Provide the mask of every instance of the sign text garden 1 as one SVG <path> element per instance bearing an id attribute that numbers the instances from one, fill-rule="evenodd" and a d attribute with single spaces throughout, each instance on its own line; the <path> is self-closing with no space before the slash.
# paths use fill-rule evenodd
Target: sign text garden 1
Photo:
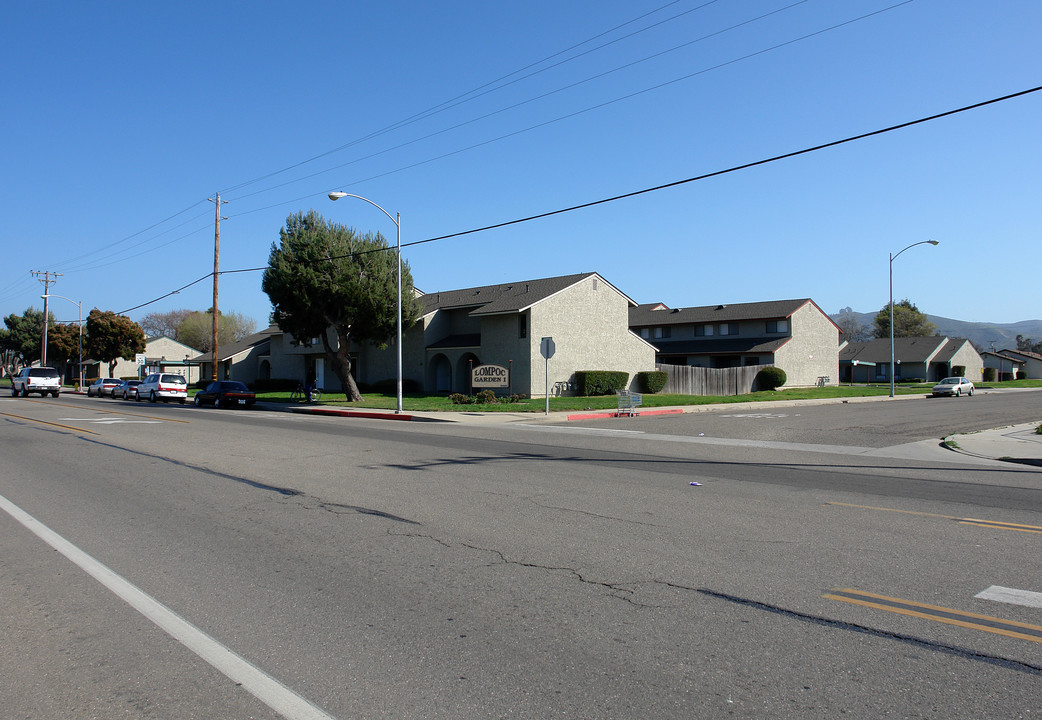
<path id="1" fill-rule="evenodd" d="M 472 369 L 472 378 L 471 383 L 473 388 L 504 388 L 509 387 L 509 372 L 505 367 L 490 364 L 477 366 Z"/>

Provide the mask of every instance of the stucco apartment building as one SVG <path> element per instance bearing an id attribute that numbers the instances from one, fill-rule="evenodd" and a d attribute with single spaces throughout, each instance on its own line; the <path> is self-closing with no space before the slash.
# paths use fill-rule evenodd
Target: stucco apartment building
<path id="1" fill-rule="evenodd" d="M 942 336 L 894 338 L 895 380 L 918 378 L 927 381 L 938 381 L 955 373 L 954 369 L 960 367 L 965 370 L 961 375 L 974 382 L 982 380 L 983 360 L 970 341 L 963 338 L 950 338 Z M 844 382 L 869 382 L 890 381 L 890 338 L 879 338 L 868 342 L 845 343 L 840 350 L 840 375 Z"/>
<path id="2" fill-rule="evenodd" d="M 637 372 L 655 370 L 655 347 L 629 330 L 629 311 L 637 304 L 596 272 L 466 288 L 419 295 L 421 313 L 418 322 L 402 334 L 403 381 L 425 392 L 471 392 L 471 369 L 489 363 L 511 370 L 509 392 L 534 396 L 544 395 L 549 372 L 549 386 L 573 382 L 577 370 L 608 370 L 628 372 L 633 388 Z M 272 328 L 267 364 L 271 378 L 303 378 L 312 373 L 320 387 L 339 393 L 339 382 L 326 365 L 320 338 L 307 343 L 296 343 L 291 336 Z M 356 381 L 364 385 L 395 379 L 397 371 L 397 356 L 394 339 L 385 349 L 365 344 L 352 348 L 353 370 Z M 539 352 L 543 337 L 552 337 L 557 351 L 547 363 Z"/>
<path id="3" fill-rule="evenodd" d="M 655 346 L 657 363 L 715 368 L 768 364 L 784 369 L 787 377 L 786 386 L 808 386 L 837 383 L 838 353 L 840 329 L 810 298 L 799 299 L 679 308 L 670 308 L 660 303 L 635 306 L 629 311 L 629 323 L 632 330 Z"/>

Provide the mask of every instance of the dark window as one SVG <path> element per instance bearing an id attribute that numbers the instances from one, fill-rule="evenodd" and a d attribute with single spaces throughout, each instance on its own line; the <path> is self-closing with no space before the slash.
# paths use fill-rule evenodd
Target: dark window
<path id="1" fill-rule="evenodd" d="M 522 313 L 518 317 L 518 334 L 519 338 L 527 338 L 528 334 L 527 319 L 527 315 Z"/>
<path id="2" fill-rule="evenodd" d="M 774 334 L 787 333 L 788 331 L 788 324 L 787 320 L 777 320 L 775 321 L 768 321 L 766 325 L 766 332 Z"/>

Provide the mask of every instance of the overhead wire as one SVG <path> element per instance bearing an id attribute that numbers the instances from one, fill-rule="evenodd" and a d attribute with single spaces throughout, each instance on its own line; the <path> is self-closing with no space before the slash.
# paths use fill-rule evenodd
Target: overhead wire
<path id="1" fill-rule="evenodd" d="M 1028 89 L 879 129 L 746 163 L 630 192 L 503 222 L 402 244 L 402 248 L 417 246 L 520 224 L 593 207 L 720 176 L 808 154 L 900 130 L 1032 94 L 1042 90 L 1041 85 Z M 154 303 L 214 275 L 210 273 L 201 278 L 163 296 L 121 312 L 123 314 Z M 329 257 L 329 260 L 356 257 L 375 252 L 387 252 L 390 248 L 384 248 Z M 268 266 L 221 271 L 217 275 L 237 273 L 256 272 L 266 270 Z"/>

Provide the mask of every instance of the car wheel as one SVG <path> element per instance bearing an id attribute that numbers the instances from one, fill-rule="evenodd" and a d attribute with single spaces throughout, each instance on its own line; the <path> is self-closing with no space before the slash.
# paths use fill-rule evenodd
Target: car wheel
<path id="1" fill-rule="evenodd" d="M 202 407 L 202 401 L 200 396 L 196 395 L 194 399 L 194 405 L 197 407 Z"/>
<path id="2" fill-rule="evenodd" d="M 960 397 L 961 395 L 961 390 L 959 389 L 957 389 L 954 394 L 955 397 Z"/>
<path id="3" fill-rule="evenodd" d="M 150 391 L 149 398 L 150 403 L 155 403 L 157 400 L 156 396 L 155 391 Z"/>
<path id="4" fill-rule="evenodd" d="M 973 389 L 969 389 L 967 394 L 972 397 L 974 391 Z"/>
<path id="5" fill-rule="evenodd" d="M 23 386 L 21 393 L 22 398 L 26 398 L 29 396 L 29 392 L 27 386 Z"/>
<path id="6" fill-rule="evenodd" d="M 11 395 L 13 397 L 17 397 L 18 395 L 18 390 L 16 387 L 12 386 L 12 390 Z"/>
<path id="7" fill-rule="evenodd" d="M 180 405 L 184 405 L 186 402 L 186 398 L 182 398 L 178 401 Z"/>
<path id="8" fill-rule="evenodd" d="M 214 407 L 220 409 L 218 408 L 222 408 L 222 403 L 221 398 L 220 396 L 216 396 L 214 400 Z"/>
<path id="9" fill-rule="evenodd" d="M 52 393 L 52 397 L 54 398 L 58 398 L 60 394 L 60 392 L 59 391 L 55 391 Z"/>

